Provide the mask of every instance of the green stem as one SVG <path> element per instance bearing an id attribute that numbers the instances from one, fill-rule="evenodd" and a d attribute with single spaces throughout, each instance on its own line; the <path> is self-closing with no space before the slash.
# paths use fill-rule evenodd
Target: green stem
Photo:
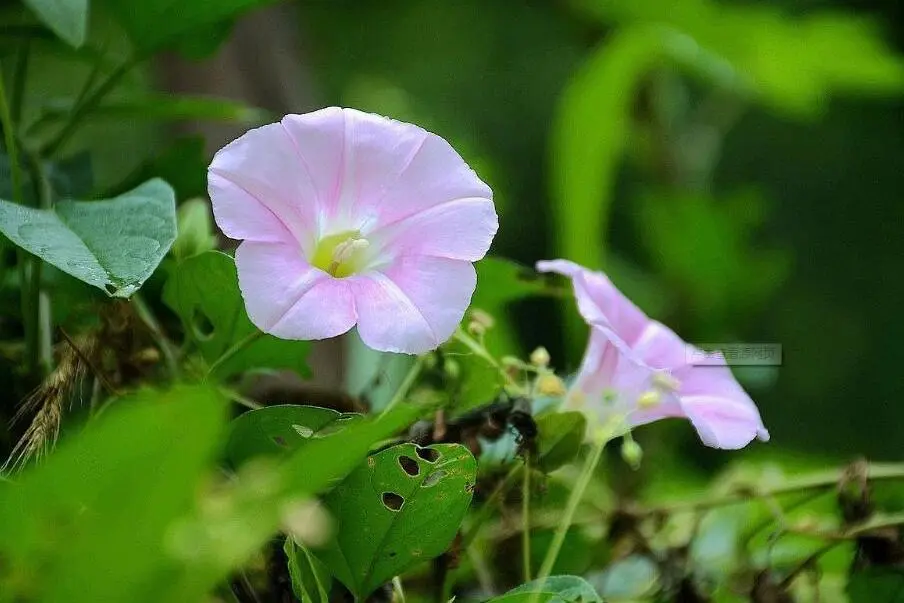
<path id="1" fill-rule="evenodd" d="M 144 323 L 161 352 L 165 364 L 170 377 L 177 380 L 181 374 L 174 347 L 163 331 L 153 312 L 139 293 L 132 296 L 131 301 L 140 320 Z"/>
<path id="2" fill-rule="evenodd" d="M 12 123 L 18 124 L 21 123 L 21 115 L 23 103 L 30 50 L 30 39 L 26 38 L 18 47 L 16 55 L 16 62 L 14 66 L 12 94 L 10 100 L 10 111 Z"/>
<path id="3" fill-rule="evenodd" d="M 39 257 L 31 257 L 33 267 L 31 293 L 37 333 L 37 351 L 39 366 L 42 376 L 46 376 L 53 367 L 53 354 L 52 341 L 53 331 L 50 296 L 41 283 L 44 263 Z M 52 186 L 46 172 L 37 157 L 30 155 L 30 161 L 37 192 L 38 205 L 40 209 L 51 209 L 53 200 L 53 193 Z"/>
<path id="4" fill-rule="evenodd" d="M 838 546 L 858 537 L 884 528 L 904 526 L 904 513 L 898 513 L 872 519 L 857 525 L 851 526 L 839 532 L 831 533 L 822 533 L 790 528 L 784 532 L 827 539 L 829 542 L 807 557 L 788 573 L 779 586 L 783 589 L 788 589 L 799 575 L 814 564 L 818 559 Z"/>
<path id="5" fill-rule="evenodd" d="M 599 463 L 608 438 L 597 435 L 593 441 L 592 447 L 576 483 L 567 502 L 566 508 L 554 534 L 553 539 L 547 552 L 537 578 L 540 582 L 549 577 L 562 546 L 565 538 L 574 518 L 575 513 Z"/>
<path id="6" fill-rule="evenodd" d="M 486 500 L 481 506 L 480 510 L 474 517 L 468 530 L 463 533 L 461 544 L 461 548 L 465 549 L 471 545 L 485 522 L 492 514 L 497 504 L 502 497 L 509 489 L 515 481 L 523 469 L 523 465 L 515 464 Z"/>
<path id="7" fill-rule="evenodd" d="M 23 193 L 22 174 L 18 156 L 18 146 L 16 140 L 16 135 L 15 124 L 12 117 L 2 77 L 0 77 L 0 126 L 2 126 L 6 151 L 9 158 L 14 201 L 20 204 L 25 204 Z"/>
<path id="8" fill-rule="evenodd" d="M 386 415 L 405 399 L 411 388 L 420 374 L 424 363 L 424 357 L 420 356 L 415 361 L 409 370 L 401 384 L 382 412 L 381 417 Z"/>
<path id="9" fill-rule="evenodd" d="M 208 376 L 212 376 L 218 368 L 220 368 L 224 363 L 265 335 L 260 330 L 256 330 L 237 342 L 223 353 L 219 358 L 211 364 L 208 370 Z"/>
<path id="10" fill-rule="evenodd" d="M 117 66 L 93 92 L 87 94 L 87 85 L 79 95 L 82 100 L 71 111 L 65 124 L 54 138 L 41 149 L 41 156 L 52 156 L 61 149 L 84 123 L 84 119 L 140 60 L 132 58 Z M 89 78 L 88 85 L 92 82 L 94 78 Z"/>
<path id="11" fill-rule="evenodd" d="M 459 328 L 452 337 L 461 343 L 476 355 L 485 360 L 502 376 L 508 389 L 513 393 L 517 395 L 526 395 L 524 388 L 514 380 L 508 372 L 484 346 Z"/>
<path id="12" fill-rule="evenodd" d="M 49 355 L 49 334 L 42 338 L 42 301 L 40 297 L 40 284 L 41 261 L 22 250 L 17 251 L 20 282 L 22 319 L 25 332 L 26 356 L 26 363 L 29 374 L 33 376 L 41 374 L 42 360 L 46 360 Z M 9 160 L 14 201 L 22 205 L 26 204 L 23 187 L 23 176 L 15 127 L 3 80 L 0 77 L 0 124 L 3 130 L 5 148 Z M 43 184 L 38 181 L 39 193 L 43 190 Z M 49 368 L 49 362 L 44 362 L 46 372 Z"/>
<path id="13" fill-rule="evenodd" d="M 720 496 L 684 501 L 644 508 L 634 512 L 639 515 L 668 515 L 685 512 L 697 512 L 750 501 L 795 493 L 807 490 L 833 488 L 842 480 L 846 468 L 829 472 L 821 472 L 789 480 L 782 484 L 768 488 L 762 488 L 752 485 L 737 486 L 734 491 Z M 869 481 L 904 478 L 904 463 L 875 463 L 868 466 L 866 474 Z"/>
<path id="14" fill-rule="evenodd" d="M 512 468 L 500 482 L 482 505 L 472 521 L 468 529 L 462 533 L 460 548 L 464 550 L 469 550 L 484 523 L 489 519 L 503 495 L 509 490 L 523 469 L 523 465 L 515 464 Z M 448 571 L 445 576 L 443 586 L 444 600 L 449 601 L 453 580 L 454 571 Z"/>
<path id="15" fill-rule="evenodd" d="M 530 515 L 531 483 L 531 477 L 530 456 L 528 455 L 525 460 L 524 473 L 522 485 L 522 559 L 524 582 L 531 582 L 531 562 L 530 529 L 531 524 Z"/>

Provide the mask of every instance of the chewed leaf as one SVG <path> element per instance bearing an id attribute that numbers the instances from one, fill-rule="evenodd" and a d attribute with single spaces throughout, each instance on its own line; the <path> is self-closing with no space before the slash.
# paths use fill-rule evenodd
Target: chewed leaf
<path id="1" fill-rule="evenodd" d="M 40 210 L 0 199 L 0 231 L 17 245 L 63 271 L 116 297 L 127 298 L 137 291 L 156 268 L 176 238 L 175 197 L 171 186 L 155 178 L 120 196 L 107 200 L 84 202 L 63 200 L 52 209 Z"/>
<path id="2" fill-rule="evenodd" d="M 476 461 L 465 447 L 455 444 L 438 445 L 422 448 L 409 444 L 400 444 L 374 454 L 328 495 L 325 501 L 339 531 L 327 546 L 314 552 L 345 585 L 361 600 L 379 586 L 412 566 L 441 554 L 453 539 L 469 506 L 476 474 Z"/>
<path id="3" fill-rule="evenodd" d="M 248 337 L 253 337 L 256 329 L 248 319 L 239 290 L 236 270 L 233 258 L 221 252 L 209 251 L 187 258 L 178 264 L 164 287 L 163 301 L 178 314 L 182 320 L 185 330 L 208 363 L 213 363 L 234 346 Z M 308 342 L 284 340 L 268 335 L 263 335 L 217 366 L 213 376 L 223 379 L 240 372 L 257 368 L 278 369 L 291 369 L 305 377 L 309 372 L 306 361 L 310 346 Z"/>
<path id="4" fill-rule="evenodd" d="M 244 413 L 232 422 L 226 448 L 226 456 L 232 466 L 237 467 L 254 456 L 286 454 L 297 449 L 313 439 L 326 436 L 337 432 L 360 419 L 361 415 L 341 413 L 331 409 L 311 406 L 285 405 L 276 405 Z"/>

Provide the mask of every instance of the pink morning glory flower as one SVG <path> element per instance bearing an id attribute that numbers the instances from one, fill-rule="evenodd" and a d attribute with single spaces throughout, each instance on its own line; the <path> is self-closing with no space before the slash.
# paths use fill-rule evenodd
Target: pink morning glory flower
<path id="1" fill-rule="evenodd" d="M 716 448 L 737 449 L 745 446 L 755 438 L 768 442 L 769 435 L 753 402 L 736 381 L 726 364 L 695 365 L 690 362 L 698 350 L 685 342 L 668 327 L 648 317 L 619 291 L 603 273 L 591 271 L 566 260 L 537 262 L 538 271 L 559 273 L 571 278 L 579 311 L 591 328 L 590 338 L 581 367 L 566 397 L 565 406 L 594 414 L 603 423 L 620 422 L 623 430 L 668 417 L 680 417 L 689 419 L 704 444 Z"/>
<path id="2" fill-rule="evenodd" d="M 313 340 L 338 336 L 356 325 L 362 341 L 375 350 L 419 354 L 435 348 L 450 337 L 462 319 L 477 283 L 473 262 L 484 257 L 499 226 L 490 189 L 444 139 L 416 126 L 351 109 L 328 108 L 303 115 L 288 115 L 279 122 L 251 130 L 219 151 L 209 167 L 208 181 L 215 219 L 226 236 L 242 240 L 235 256 L 241 290 L 250 319 L 260 330 L 285 339 Z"/>

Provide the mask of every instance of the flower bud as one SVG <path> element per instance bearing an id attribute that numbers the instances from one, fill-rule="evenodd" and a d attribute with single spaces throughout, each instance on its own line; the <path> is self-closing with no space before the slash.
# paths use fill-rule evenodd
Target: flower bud
<path id="1" fill-rule="evenodd" d="M 446 376 L 450 379 L 455 380 L 459 378 L 461 373 L 461 369 L 459 363 L 455 360 L 451 358 L 444 358 L 443 369 Z"/>
<path id="2" fill-rule="evenodd" d="M 485 334 L 487 330 L 491 329 L 494 325 L 495 321 L 491 315 L 484 311 L 479 309 L 471 310 L 470 317 L 470 321 L 468 325 L 468 330 L 471 334 L 479 337 Z"/>
<path id="3" fill-rule="evenodd" d="M 486 327 L 482 323 L 472 320 L 468 325 L 468 332 L 472 335 L 479 337 L 483 336 L 486 332 Z"/>
<path id="4" fill-rule="evenodd" d="M 548 366 L 550 362 L 550 356 L 545 347 L 539 346 L 530 354 L 530 363 L 537 367 L 544 368 Z"/>
<path id="5" fill-rule="evenodd" d="M 623 459 L 633 470 L 637 470 L 640 466 L 643 455 L 642 449 L 638 443 L 631 438 L 627 437 L 623 440 L 620 452 Z"/>
<path id="6" fill-rule="evenodd" d="M 172 246 L 172 253 L 178 261 L 216 248 L 217 240 L 213 230 L 209 204 L 206 200 L 199 198 L 194 198 L 186 201 L 180 205 L 177 211 L 177 236 Z"/>
<path id="7" fill-rule="evenodd" d="M 559 377 L 552 373 L 547 373 L 539 376 L 536 381 L 536 390 L 538 394 L 545 396 L 557 397 L 565 395 L 566 389 L 564 383 Z"/>

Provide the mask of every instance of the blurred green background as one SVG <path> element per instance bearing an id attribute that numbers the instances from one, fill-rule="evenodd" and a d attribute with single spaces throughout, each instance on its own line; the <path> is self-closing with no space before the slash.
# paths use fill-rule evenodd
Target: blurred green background
<path id="1" fill-rule="evenodd" d="M 124 182 L 160 173 L 174 184 L 181 200 L 204 193 L 205 162 L 222 141 L 212 136 L 206 146 L 181 136 L 186 130 L 153 120 L 154 110 L 173 122 L 209 121 L 214 109 L 175 108 L 146 94 L 197 89 L 247 102 L 276 114 L 341 104 L 413 121 L 449 139 L 494 190 L 502 225 L 492 253 L 526 263 L 561 256 L 604 270 L 647 311 L 693 342 L 775 342 L 784 346 L 783 366 L 737 373 L 759 405 L 774 442 L 752 453 L 809 452 L 828 462 L 863 453 L 875 459 L 900 459 L 902 307 L 904 288 L 901 277 L 904 173 L 904 61 L 902 57 L 902 5 L 894 0 L 828 2 L 808 0 L 741 3 L 697 0 L 379 1 L 284 2 L 275 7 L 251 0 L 186 4 L 219 17 L 195 20 L 158 2 L 132 3 L 107 0 L 94 4 L 85 48 L 65 52 L 53 41 L 36 42 L 26 94 L 26 114 L 37 134 L 63 100 L 76 94 L 99 54 L 112 66 L 138 49 L 145 57 L 164 50 L 124 80 L 111 97 L 113 105 L 63 149 L 63 158 L 91 160 L 93 194 L 122 188 Z M 510 307 L 522 354 L 541 344 L 549 347 L 556 367 L 568 372 L 577 368 L 584 340 L 570 308 L 550 299 L 530 299 Z M 687 425 L 652 425 L 641 438 L 650 446 L 680 445 L 693 462 L 706 466 L 717 458 L 699 447 Z M 223 106 L 219 119 L 259 120 L 259 114 Z M 181 24 L 178 32 L 158 38 L 151 19 Z M 2 33 L 4 57 L 12 54 L 12 23 Z M 0 3 L 10 15 L 18 3 Z M 144 104 L 127 104 L 140 93 Z"/>

